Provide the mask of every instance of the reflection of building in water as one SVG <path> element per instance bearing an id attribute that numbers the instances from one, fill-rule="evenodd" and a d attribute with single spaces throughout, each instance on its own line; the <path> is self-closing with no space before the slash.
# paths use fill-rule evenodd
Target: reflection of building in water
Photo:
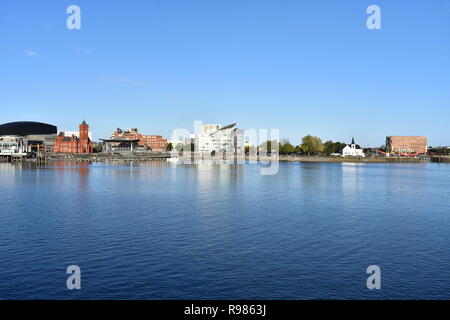
<path id="1" fill-rule="evenodd" d="M 79 188 L 81 192 L 86 192 L 89 182 L 89 166 L 84 164 L 80 164 L 78 169 L 79 181 Z"/>
<path id="2" fill-rule="evenodd" d="M 341 164 L 342 172 L 342 190 L 347 202 L 351 197 L 354 201 L 358 201 L 357 196 L 356 198 L 357 193 L 360 188 L 361 175 L 365 169 L 366 171 L 368 166 L 364 163 L 359 163 L 345 162 Z M 346 204 L 350 204 L 349 202 Z"/>
<path id="3" fill-rule="evenodd" d="M 0 161 L 0 166 L 1 182 L 2 184 L 6 183 L 6 177 L 14 178 L 14 174 L 18 171 L 23 171 L 21 170 L 25 167 L 24 164 L 29 164 L 28 162 L 24 162 L 20 164 L 22 165 L 12 165 L 9 163 L 1 163 Z"/>
<path id="4" fill-rule="evenodd" d="M 188 179 L 195 179 L 198 190 L 204 191 L 210 193 L 215 196 L 219 196 L 217 194 L 218 187 L 225 187 L 221 191 L 221 196 L 225 196 L 228 191 L 230 192 L 234 190 L 227 187 L 241 184 L 245 173 L 245 166 L 240 164 L 194 164 L 192 165 L 186 165 L 183 171 Z"/>
<path id="5" fill-rule="evenodd" d="M 0 126 L 0 155 L 9 156 L 20 156 L 40 152 L 49 152 L 53 150 L 54 141 L 56 136 L 57 130 L 56 126 L 37 122 L 13 122 L 1 125 Z"/>

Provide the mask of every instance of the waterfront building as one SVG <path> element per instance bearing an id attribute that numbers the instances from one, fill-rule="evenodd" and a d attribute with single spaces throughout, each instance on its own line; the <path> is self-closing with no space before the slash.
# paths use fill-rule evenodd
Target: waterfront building
<path id="1" fill-rule="evenodd" d="M 414 153 L 419 154 L 427 153 L 428 147 L 427 137 L 421 136 L 387 136 L 386 139 L 386 148 L 388 153 L 403 154 L 410 154 Z"/>
<path id="2" fill-rule="evenodd" d="M 89 126 L 84 120 L 79 127 L 79 132 L 77 136 L 73 135 L 69 137 L 63 132 L 60 132 L 58 136 L 56 137 L 54 147 L 54 153 L 83 154 L 92 153 L 93 149 L 93 143 L 89 136 Z"/>
<path id="3" fill-rule="evenodd" d="M 20 122 L 13 122 L 0 125 L 0 155 L 7 156 L 21 156 L 43 152 L 48 152 L 52 151 L 57 131 L 57 127 L 53 125 L 38 122 L 22 121 Z"/>
<path id="4" fill-rule="evenodd" d="M 0 155 L 5 156 L 23 156 L 27 154 L 26 146 L 20 138 L 13 136 L 4 136 L 0 138 Z"/>
<path id="5" fill-rule="evenodd" d="M 103 143 L 103 151 L 101 152 L 108 153 L 134 153 L 138 148 L 139 140 L 137 139 L 129 139 L 125 138 L 121 137 L 123 138 L 107 139 L 100 139 Z"/>
<path id="6" fill-rule="evenodd" d="M 193 135 L 193 139 L 196 152 L 205 153 L 213 153 L 211 152 L 223 153 L 244 154 L 244 133 L 242 129 L 236 128 L 236 123 L 234 123 L 223 127 L 219 125 L 213 124 L 202 124 L 200 134 Z"/>
<path id="7" fill-rule="evenodd" d="M 365 155 L 362 148 L 360 148 L 360 146 L 355 144 L 355 142 L 354 138 L 352 138 L 352 142 L 350 145 L 346 145 L 341 151 L 341 153 L 342 157 L 346 157 L 350 156 L 353 157 L 365 157 Z"/>
<path id="8" fill-rule="evenodd" d="M 450 147 L 448 146 L 438 146 L 434 147 L 430 146 L 427 153 L 431 155 L 450 155 Z"/>
<path id="9" fill-rule="evenodd" d="M 138 140 L 137 147 L 139 147 L 147 150 L 158 151 L 166 151 L 168 143 L 167 139 L 165 139 L 160 135 L 144 135 L 140 133 L 137 128 L 129 128 L 124 131 L 118 128 L 110 137 L 111 140 L 119 139 L 120 140 Z"/>

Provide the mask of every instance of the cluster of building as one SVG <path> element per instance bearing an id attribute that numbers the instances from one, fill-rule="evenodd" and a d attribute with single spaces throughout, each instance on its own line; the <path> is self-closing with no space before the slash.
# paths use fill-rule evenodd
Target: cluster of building
<path id="1" fill-rule="evenodd" d="M 184 149 L 188 146 L 194 146 L 189 151 L 208 154 L 220 153 L 235 154 L 241 154 L 245 153 L 244 131 L 236 127 L 236 123 L 224 126 L 217 124 L 202 124 L 199 132 L 182 139 L 169 141 L 160 135 L 142 135 L 137 128 L 131 128 L 124 130 L 117 128 L 108 139 L 100 139 L 103 145 L 102 152 L 163 152 L 168 150 L 169 143 L 177 150 Z M 0 125 L 0 155 L 13 156 L 23 156 L 31 153 L 48 152 L 74 154 L 92 153 L 94 149 L 94 144 L 92 140 L 92 134 L 89 130 L 89 126 L 84 120 L 79 126 L 79 131 L 62 131 L 57 134 L 57 126 L 36 122 L 16 122 Z M 428 149 L 427 138 L 416 136 L 388 136 L 386 140 L 386 144 L 382 151 L 376 148 L 376 152 L 388 155 L 413 156 L 427 153 Z M 339 154 L 344 157 L 364 157 L 365 153 L 353 138 L 351 144 L 346 145 Z"/>
<path id="2" fill-rule="evenodd" d="M 0 156 L 25 156 L 31 154 L 38 154 L 41 152 L 49 152 L 71 154 L 88 154 L 94 152 L 94 144 L 92 140 L 92 134 L 89 130 L 89 126 L 84 120 L 79 126 L 79 131 L 61 131 L 58 133 L 56 126 L 48 124 L 36 122 L 16 122 L 0 125 Z M 118 129 L 112 133 L 110 139 L 102 139 L 104 146 L 103 150 L 106 152 L 113 151 L 152 151 L 159 152 L 166 151 L 168 146 L 168 141 L 160 135 L 144 135 L 138 132 L 138 129 L 128 129 L 124 131 Z"/>
<path id="3" fill-rule="evenodd" d="M 22 121 L 24 122 L 14 122 L 0 125 L 0 155 L 7 156 L 24 156 L 31 153 L 48 152 L 52 152 L 57 131 L 57 127 L 52 125 L 36 122 Z"/>
<path id="4" fill-rule="evenodd" d="M 409 156 L 414 156 L 422 154 L 427 154 L 428 150 L 428 144 L 427 137 L 419 136 L 387 136 L 386 139 L 386 143 L 383 149 L 384 150 L 376 149 L 373 150 L 375 154 L 383 154 L 388 156 L 392 155 Z M 346 157 L 350 156 L 353 157 L 365 157 L 364 149 L 362 149 L 359 145 L 355 144 L 354 137 L 351 144 L 347 145 L 340 151 L 339 155 Z"/>

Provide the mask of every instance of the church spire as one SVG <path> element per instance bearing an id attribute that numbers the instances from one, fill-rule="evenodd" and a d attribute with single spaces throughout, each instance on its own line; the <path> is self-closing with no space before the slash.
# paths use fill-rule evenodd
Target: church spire
<path id="1" fill-rule="evenodd" d="M 352 137 L 352 143 L 350 144 L 354 145 L 355 143 L 354 137 Z"/>

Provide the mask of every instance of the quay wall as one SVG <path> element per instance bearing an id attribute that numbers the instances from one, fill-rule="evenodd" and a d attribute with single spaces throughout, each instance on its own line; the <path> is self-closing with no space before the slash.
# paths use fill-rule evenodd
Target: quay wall
<path id="1" fill-rule="evenodd" d="M 105 153 L 79 154 L 59 154 L 53 153 L 44 155 L 48 161 L 61 161 L 84 162 L 95 162 L 118 161 L 143 161 L 158 160 L 170 158 L 170 153 L 154 153 L 139 153 L 127 154 L 115 153 L 111 154 Z"/>
<path id="2" fill-rule="evenodd" d="M 450 156 L 436 156 L 432 157 L 431 163 L 432 162 L 439 163 L 450 163 Z"/>
<path id="3" fill-rule="evenodd" d="M 119 161 L 123 162 L 132 161 L 141 161 L 162 160 L 170 158 L 171 154 L 167 152 L 155 152 L 153 153 L 132 153 L 134 154 L 113 153 L 71 154 L 49 153 L 42 155 L 44 162 L 55 161 L 88 162 L 100 162 Z M 414 157 L 410 158 L 404 157 L 366 157 L 362 158 L 348 157 L 316 156 L 302 156 L 280 155 L 277 160 L 284 162 L 326 162 L 341 163 L 345 162 L 368 163 L 426 163 L 431 162 L 446 163 L 450 163 L 450 156 L 445 157 L 443 156 L 437 157 Z M 274 158 L 268 156 L 260 157 L 258 155 L 257 161 L 269 162 Z M 214 160 L 218 161 L 220 157 L 206 157 L 205 155 L 204 160 Z M 29 159 L 20 159 L 27 161 L 36 161 L 36 157 Z M 0 161 L 7 161 L 11 159 L 0 159 Z M 244 161 L 243 157 L 238 159 L 238 161 Z M 249 161 L 248 157 L 245 157 L 245 161 Z"/>
<path id="4" fill-rule="evenodd" d="M 219 162 L 223 160 L 243 162 L 246 161 L 252 162 L 256 161 L 269 162 L 277 159 L 281 162 L 326 162 L 341 163 L 345 162 L 364 163 L 426 163 L 430 162 L 430 158 L 426 157 L 350 157 L 328 156 L 303 156 L 281 155 L 277 157 L 265 156 L 253 156 L 249 159 L 248 155 L 244 158 L 243 156 L 233 157 L 233 156 L 226 158 L 221 156 L 197 155 L 194 157 L 187 155 L 181 159 L 194 161 L 195 160 L 217 161 Z"/>
<path id="5" fill-rule="evenodd" d="M 425 163 L 430 162 L 430 158 L 410 157 L 412 158 L 400 157 L 357 157 L 319 156 L 298 156 L 280 155 L 280 161 L 291 162 L 327 162 L 342 163 L 347 162 L 370 163 Z"/>

